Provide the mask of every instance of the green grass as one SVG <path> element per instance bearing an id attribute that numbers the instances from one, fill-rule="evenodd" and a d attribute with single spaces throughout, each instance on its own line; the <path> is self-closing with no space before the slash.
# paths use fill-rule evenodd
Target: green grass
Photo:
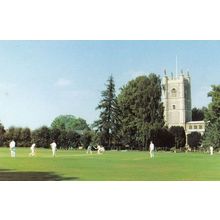
<path id="1" fill-rule="evenodd" d="M 203 153 L 174 153 L 164 152 L 156 153 L 154 158 L 150 160 L 148 152 L 106 152 L 102 155 L 97 155 L 95 151 L 92 155 L 85 154 L 85 151 L 79 151 L 71 150 L 67 151 L 58 149 L 56 158 L 52 158 L 50 150 L 44 149 L 37 149 L 37 155 L 34 157 L 29 157 L 29 148 L 17 148 L 16 158 L 11 158 L 10 153 L 8 148 L 0 148 L 0 180 L 77 180 L 82 181 L 86 180 L 105 181 L 144 181 L 148 180 L 153 181 L 193 180 L 220 180 L 220 154 L 216 154 L 213 156 Z"/>

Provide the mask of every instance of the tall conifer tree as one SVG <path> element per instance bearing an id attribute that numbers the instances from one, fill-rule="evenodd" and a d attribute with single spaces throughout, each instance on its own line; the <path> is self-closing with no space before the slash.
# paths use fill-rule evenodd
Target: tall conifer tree
<path id="1" fill-rule="evenodd" d="M 119 110 L 117 102 L 117 98 L 115 92 L 115 85 L 114 80 L 112 74 L 107 81 L 106 88 L 106 90 L 102 91 L 101 94 L 102 99 L 96 109 L 100 110 L 100 114 L 99 118 L 100 119 L 95 122 L 95 126 L 100 133 L 100 136 L 101 142 L 111 148 L 112 144 L 116 141 L 118 133 L 119 125 Z"/>

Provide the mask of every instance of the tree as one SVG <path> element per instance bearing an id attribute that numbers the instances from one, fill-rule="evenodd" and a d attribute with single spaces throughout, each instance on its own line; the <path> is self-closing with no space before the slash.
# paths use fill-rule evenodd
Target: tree
<path id="1" fill-rule="evenodd" d="M 99 133 L 93 130 L 91 130 L 91 144 L 94 146 L 99 144 L 100 142 Z"/>
<path id="2" fill-rule="evenodd" d="M 6 131 L 5 130 L 4 126 L 0 123 L 0 146 L 3 146 L 4 144 L 4 136 Z"/>
<path id="3" fill-rule="evenodd" d="M 78 133 L 74 131 L 68 131 L 66 137 L 67 143 L 67 147 L 70 148 L 76 148 L 80 146 L 81 145 L 80 138 L 81 140 L 81 135 Z"/>
<path id="4" fill-rule="evenodd" d="M 121 130 L 122 132 L 122 136 L 124 137 L 123 142 L 131 146 L 133 145 L 141 149 L 144 147 L 146 149 L 149 144 L 150 140 L 157 129 L 161 128 L 164 124 L 163 111 L 163 105 L 161 101 L 161 81 L 160 77 L 154 74 L 151 74 L 147 76 L 140 76 L 135 79 L 128 82 L 128 84 L 121 89 L 121 92 L 118 97 L 119 106 L 121 111 L 120 118 L 121 116 L 122 126 Z"/>
<path id="5" fill-rule="evenodd" d="M 12 140 L 16 141 L 14 142 L 19 142 L 20 136 L 20 135 L 22 128 L 17 128 L 12 126 L 12 127 L 9 128 L 6 132 L 4 136 L 6 146 L 7 144 L 8 146 L 8 143 Z"/>
<path id="6" fill-rule="evenodd" d="M 11 126 L 4 134 L 4 144 L 7 145 L 12 140 L 14 140 L 16 142 L 16 146 L 21 147 L 25 147 L 30 146 L 31 142 L 31 130 L 28 128 L 15 127 Z"/>
<path id="7" fill-rule="evenodd" d="M 159 149 L 168 150 L 175 146 L 175 138 L 173 134 L 166 128 L 164 127 L 165 128 L 160 128 L 154 131 L 152 135 L 152 137 L 153 143 L 154 143 L 157 150 Z"/>
<path id="8" fill-rule="evenodd" d="M 70 130 L 88 130 L 89 128 L 89 127 L 85 120 L 81 118 L 76 118 L 75 116 L 71 115 L 61 115 L 57 117 L 56 117 L 52 123 L 51 126 L 51 128 L 55 129 L 55 128 L 57 129 L 69 131 Z"/>
<path id="9" fill-rule="evenodd" d="M 92 132 L 91 131 L 87 131 L 83 133 L 81 137 L 81 142 L 85 149 L 86 148 L 90 145 L 90 144 L 92 140 Z"/>
<path id="10" fill-rule="evenodd" d="M 28 128 L 22 128 L 20 133 L 19 142 L 19 146 L 26 147 L 30 147 L 31 143 L 31 130 Z"/>
<path id="11" fill-rule="evenodd" d="M 200 121 L 204 120 L 205 116 L 205 111 L 207 111 L 207 108 L 206 107 L 202 107 L 202 109 L 201 109 L 194 107 L 192 110 L 192 121 Z"/>
<path id="12" fill-rule="evenodd" d="M 173 126 L 168 130 L 173 134 L 175 142 L 175 146 L 177 149 L 181 149 L 181 148 L 185 147 L 186 143 L 186 137 L 184 128 L 180 126 Z"/>
<path id="13" fill-rule="evenodd" d="M 13 136 L 15 137 L 13 138 L 16 142 L 16 145 L 19 147 L 23 146 L 21 144 L 21 138 L 22 128 L 20 127 L 16 127 L 14 130 Z"/>
<path id="14" fill-rule="evenodd" d="M 6 131 L 5 136 L 5 141 L 8 142 L 13 139 L 15 138 L 14 135 L 15 131 L 15 127 L 11 126 L 13 127 L 11 127 Z"/>
<path id="15" fill-rule="evenodd" d="M 188 145 L 192 148 L 196 149 L 197 147 L 201 145 L 202 137 L 202 135 L 198 132 L 193 132 L 187 135 L 188 142 Z"/>
<path id="16" fill-rule="evenodd" d="M 215 148 L 219 148 L 220 146 L 220 101 L 220 85 L 212 85 L 212 91 L 209 92 L 207 96 L 211 98 L 211 102 L 208 106 L 208 108 L 206 112 L 205 111 L 205 116 L 206 128 L 203 140 L 203 145 L 206 147 L 212 146 Z"/>
<path id="17" fill-rule="evenodd" d="M 58 139 L 57 142 L 57 146 L 58 148 L 62 148 L 67 149 L 67 131 L 65 130 L 60 130 L 60 134 Z"/>
<path id="18" fill-rule="evenodd" d="M 106 86 L 106 90 L 102 91 L 101 94 L 102 99 L 96 109 L 101 111 L 100 112 L 99 119 L 94 123 L 96 128 L 98 132 L 100 132 L 99 137 L 100 135 L 100 142 L 104 145 L 108 146 L 108 148 L 111 148 L 114 140 L 116 140 L 120 122 L 119 119 L 119 109 L 115 92 L 115 84 L 113 78 L 113 76 L 110 76 L 107 82 Z"/>
<path id="19" fill-rule="evenodd" d="M 57 128 L 51 128 L 50 131 L 50 140 L 51 142 L 54 141 L 59 145 L 58 142 L 59 142 L 59 138 L 61 133 L 61 130 Z"/>
<path id="20" fill-rule="evenodd" d="M 217 120 L 213 123 L 207 123 L 207 124 L 204 136 L 203 137 L 202 145 L 207 148 L 208 147 L 212 146 L 215 149 L 220 147 L 220 133 L 219 135 L 220 127 L 220 119 Z"/>
<path id="21" fill-rule="evenodd" d="M 42 147 L 49 148 L 50 140 L 50 131 L 48 127 L 44 126 L 40 127 L 42 128 L 37 129 L 32 132 L 32 141 L 36 143 L 37 146 Z"/>

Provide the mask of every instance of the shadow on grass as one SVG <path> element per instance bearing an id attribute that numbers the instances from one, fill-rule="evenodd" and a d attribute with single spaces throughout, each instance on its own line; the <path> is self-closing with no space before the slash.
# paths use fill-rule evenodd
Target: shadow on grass
<path id="1" fill-rule="evenodd" d="M 53 181 L 78 180 L 78 178 L 76 177 L 63 177 L 52 172 L 28 172 L 22 171 L 24 172 L 18 171 L 12 171 L 4 169 L 0 169 L 0 181 Z"/>

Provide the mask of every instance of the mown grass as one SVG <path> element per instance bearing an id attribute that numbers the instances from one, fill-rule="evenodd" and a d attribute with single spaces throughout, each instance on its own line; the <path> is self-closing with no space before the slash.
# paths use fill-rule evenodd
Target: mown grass
<path id="1" fill-rule="evenodd" d="M 87 180 L 98 181 L 176 181 L 214 180 L 220 180 L 220 154 L 216 154 L 212 156 L 204 153 L 180 153 L 160 152 L 155 154 L 155 158 L 151 159 L 150 160 L 148 152 L 127 152 L 107 151 L 102 155 L 97 155 L 95 151 L 92 155 L 88 155 L 85 151 L 73 150 L 66 151 L 62 150 L 57 150 L 57 156 L 53 158 L 50 149 L 37 149 L 37 153 L 35 157 L 29 157 L 29 148 L 17 148 L 16 158 L 11 158 L 10 153 L 8 148 L 0 148 L 0 180 L 74 180 L 83 181 Z"/>

